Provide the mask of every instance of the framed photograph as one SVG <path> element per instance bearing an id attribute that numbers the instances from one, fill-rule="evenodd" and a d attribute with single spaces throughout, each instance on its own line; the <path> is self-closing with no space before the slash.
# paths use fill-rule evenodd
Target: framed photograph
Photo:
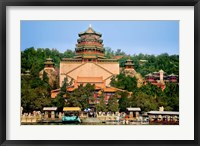
<path id="1" fill-rule="evenodd" d="M 198 91 L 199 81 L 198 77 L 199 51 L 199 26 L 200 4 L 199 0 L 176 0 L 172 1 L 168 0 L 143 0 L 108 1 L 100 0 L 95 1 L 87 0 L 62 0 L 58 1 L 52 0 L 40 1 L 6 0 L 0 2 L 0 8 L 3 13 L 0 17 L 1 25 L 1 53 L 0 101 L 1 105 L 0 112 L 0 142 L 1 146 L 18 145 L 106 145 L 112 144 L 119 145 L 189 145 L 199 145 L 199 108 Z"/>

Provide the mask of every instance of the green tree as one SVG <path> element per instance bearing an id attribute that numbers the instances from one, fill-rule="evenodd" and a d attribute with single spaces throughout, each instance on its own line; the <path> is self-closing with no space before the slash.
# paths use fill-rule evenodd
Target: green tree
<path id="1" fill-rule="evenodd" d="M 67 106 L 72 107 L 80 107 L 81 109 L 82 106 L 77 97 L 76 97 L 72 95 L 71 94 L 67 100 Z"/>
<path id="2" fill-rule="evenodd" d="M 112 58 L 113 58 L 114 54 L 114 51 L 109 47 L 105 47 L 105 57 L 109 59 Z"/>
<path id="3" fill-rule="evenodd" d="M 50 99 L 50 95 L 51 87 L 48 82 L 48 77 L 46 73 L 43 74 L 43 81 L 38 77 L 39 73 L 44 67 L 44 62 L 46 58 L 51 57 L 54 61 L 56 67 L 59 68 L 61 58 L 71 58 L 75 56 L 75 52 L 69 49 L 62 53 L 55 49 L 44 48 L 40 48 L 36 49 L 32 47 L 21 52 L 21 71 L 23 74 L 26 70 L 30 70 L 31 74 L 30 76 L 21 76 L 21 105 L 24 107 L 24 111 L 28 112 L 32 110 L 40 109 L 44 106 L 48 106 L 50 100 L 56 105 L 61 106 L 66 99 L 62 98 L 66 95 L 67 99 L 69 105 L 74 106 L 78 106 L 83 109 L 89 107 L 89 102 L 94 100 L 93 96 L 94 88 L 92 85 L 81 86 L 72 93 L 68 93 L 66 90 L 68 86 L 72 83 L 66 81 L 61 88 L 61 93 L 58 97 L 54 102 Z M 157 110 L 159 106 L 164 106 L 166 110 L 179 110 L 179 85 L 167 83 L 164 91 L 154 85 L 150 84 L 144 85 L 140 88 L 137 88 L 137 82 L 136 78 L 129 77 L 122 73 L 113 78 L 112 77 L 111 85 L 117 88 L 123 89 L 133 93 L 132 97 L 127 97 L 126 95 L 120 94 L 121 98 L 119 101 L 119 108 L 124 110 L 126 106 L 136 106 L 141 107 L 144 111 L 153 110 Z M 135 65 L 135 70 L 143 76 L 150 73 L 163 69 L 167 74 L 173 73 L 179 75 L 179 55 L 170 55 L 166 53 L 161 54 L 156 56 L 154 55 L 141 54 L 137 55 L 131 55 L 126 54 L 119 49 L 117 51 L 113 51 L 111 48 L 105 47 L 105 58 L 114 58 L 115 55 L 121 55 L 125 56 L 119 59 L 120 67 L 124 67 L 124 64 L 128 58 L 132 59 Z M 54 82 L 53 90 L 59 87 L 58 82 Z M 141 63 L 140 60 L 146 60 L 146 63 Z M 99 102 L 103 104 L 103 99 Z"/>
<path id="4" fill-rule="evenodd" d="M 172 110 L 179 111 L 179 85 L 175 83 L 167 83 L 166 86 L 165 91 L 164 89 L 165 98 L 163 99 L 164 101 L 167 105 L 168 106 L 164 109 L 168 110 Z"/>
<path id="5" fill-rule="evenodd" d="M 59 93 L 61 94 L 58 94 L 54 100 L 53 98 L 51 102 L 52 106 L 58 107 L 60 109 L 64 107 L 65 105 L 65 98 L 63 98 L 63 94 Z"/>
<path id="6" fill-rule="evenodd" d="M 103 94 L 98 98 L 100 98 L 100 102 L 96 104 L 96 110 L 98 111 L 107 112 L 107 108 L 104 98 L 104 94 Z"/>
<path id="7" fill-rule="evenodd" d="M 137 79 L 134 77 L 127 76 L 123 73 L 121 73 L 115 77 L 114 76 L 111 80 L 111 86 L 125 90 L 130 91 L 134 91 L 137 87 Z"/>
<path id="8" fill-rule="evenodd" d="M 69 50 L 67 50 L 63 53 L 63 57 L 66 58 L 73 58 L 75 56 L 75 52 L 71 50 L 67 49 Z"/>
<path id="9" fill-rule="evenodd" d="M 121 55 L 125 55 L 125 51 L 124 53 L 121 49 L 117 49 L 115 53 L 116 56 Z"/>
<path id="10" fill-rule="evenodd" d="M 131 105 L 130 97 L 129 99 L 128 96 L 129 96 L 127 92 L 120 92 L 121 98 L 119 100 L 119 108 L 121 112 L 125 112 L 127 107 L 130 107 Z"/>
<path id="11" fill-rule="evenodd" d="M 139 107 L 143 110 L 142 111 L 146 112 L 152 110 L 156 110 L 158 109 L 158 105 L 154 97 L 152 96 L 147 95 L 146 93 L 140 92 L 137 96 L 133 96 L 132 95 L 131 100 L 133 100 L 132 105 L 132 107 Z"/>
<path id="12" fill-rule="evenodd" d="M 49 89 L 47 83 L 42 80 L 39 79 L 41 78 L 35 78 L 35 77 L 31 75 L 29 76 L 22 76 L 21 79 L 21 106 L 24 108 L 24 112 L 30 112 L 34 110 L 43 110 L 41 109 L 45 106 L 49 106 L 50 104 L 50 94 Z"/>
<path id="13" fill-rule="evenodd" d="M 68 81 L 68 79 L 66 78 L 64 78 L 63 84 L 61 88 L 61 93 L 64 95 L 67 91 L 67 87 L 69 86 Z"/>
<path id="14" fill-rule="evenodd" d="M 44 108 L 42 107 L 49 106 L 50 106 L 51 102 L 51 99 L 49 93 L 45 88 L 41 87 L 37 87 L 33 92 L 36 93 L 36 97 L 34 101 L 33 100 L 33 105 L 35 106 L 33 110 L 41 110 Z"/>
<path id="15" fill-rule="evenodd" d="M 83 110 L 89 107 L 89 101 L 93 99 L 94 97 L 94 85 L 88 84 L 85 86 L 83 86 L 82 84 L 70 94 L 68 101 L 68 105 L 74 105 L 78 106 Z"/>
<path id="16" fill-rule="evenodd" d="M 68 104 L 64 101 L 68 98 L 69 98 L 70 94 L 68 93 L 67 89 L 69 85 L 68 83 L 68 79 L 66 78 L 64 78 L 63 84 L 60 90 L 60 92 L 56 97 L 56 98 L 52 100 L 51 104 L 54 106 L 58 107 L 60 109 L 64 107 L 64 106 Z"/>
<path id="17" fill-rule="evenodd" d="M 111 96 L 108 101 L 108 105 L 107 105 L 108 107 L 108 111 L 115 112 L 119 111 L 119 105 L 118 100 L 116 96 Z"/>
<path id="18" fill-rule="evenodd" d="M 49 79 L 48 75 L 44 70 L 43 74 L 43 78 L 42 78 L 45 83 L 49 83 Z"/>

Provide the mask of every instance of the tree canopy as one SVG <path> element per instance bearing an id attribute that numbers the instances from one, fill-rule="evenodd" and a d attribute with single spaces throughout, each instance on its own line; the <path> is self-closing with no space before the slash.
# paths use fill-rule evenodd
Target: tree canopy
<path id="1" fill-rule="evenodd" d="M 39 73 L 44 67 L 44 62 L 49 56 L 53 59 L 56 68 L 59 68 L 60 62 L 62 58 L 72 58 L 75 56 L 75 52 L 69 49 L 62 53 L 55 49 L 44 48 L 40 48 L 36 49 L 32 47 L 21 52 L 21 74 L 25 73 L 25 71 L 30 70 L 30 75 L 21 75 L 21 105 L 26 113 L 35 110 L 41 110 L 45 106 L 56 106 L 60 107 L 65 106 L 78 106 L 84 109 L 89 107 L 89 102 L 93 102 L 94 86 L 89 84 L 85 86 L 81 85 L 71 93 L 66 92 L 66 87 L 69 86 L 68 81 L 65 82 L 61 88 L 62 92 L 58 95 L 56 99 L 51 99 L 50 95 L 50 91 L 59 87 L 59 83 L 55 82 L 52 88 L 47 81 L 49 80 L 46 72 L 43 73 L 43 81 L 39 77 Z M 137 87 L 137 78 L 128 76 L 122 73 L 112 78 L 111 82 L 111 86 L 127 91 L 132 92 L 132 96 L 128 96 L 126 92 L 122 92 L 118 93 L 121 97 L 119 100 L 117 95 L 110 98 L 107 105 L 105 103 L 103 100 L 103 94 L 100 98 L 100 102 L 95 107 L 100 111 L 125 111 L 125 107 L 141 107 L 143 111 L 157 110 L 159 106 L 164 106 L 166 110 L 172 110 L 179 111 L 179 84 L 171 83 L 166 83 L 166 87 L 163 92 L 159 87 L 151 84 L 144 85 L 146 86 Z M 118 49 L 115 51 L 108 47 L 105 50 L 105 58 L 115 58 L 115 56 L 124 56 L 119 59 L 120 67 L 124 67 L 124 65 L 127 59 L 132 59 L 135 66 L 135 70 L 143 76 L 156 71 L 163 70 L 168 74 L 172 74 L 173 73 L 179 75 L 179 55 L 169 55 L 165 53 L 158 55 L 149 55 L 145 54 L 131 55 L 127 54 L 120 49 Z"/>
<path id="2" fill-rule="evenodd" d="M 125 111 L 127 106 L 128 107 L 140 107 L 143 111 L 158 110 L 158 108 L 162 106 L 166 108 L 164 109 L 167 110 L 179 111 L 179 84 L 175 83 L 166 83 L 165 88 L 162 92 L 161 88 L 149 83 L 140 87 L 135 86 L 137 84 L 132 81 L 134 77 L 126 76 L 122 74 L 119 75 L 112 79 L 111 84 L 112 86 L 132 92 L 132 93 L 131 97 L 128 97 L 127 92 L 119 92 L 119 93 L 121 97 L 119 101 L 119 105 L 120 111 Z"/>

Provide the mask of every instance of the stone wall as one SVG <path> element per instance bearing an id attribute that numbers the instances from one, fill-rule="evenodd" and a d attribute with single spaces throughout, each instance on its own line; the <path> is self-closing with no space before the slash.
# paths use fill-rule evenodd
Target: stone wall
<path id="1" fill-rule="evenodd" d="M 60 86 L 62 86 L 63 82 L 65 77 L 72 78 L 75 80 L 77 79 L 77 76 L 82 77 L 103 77 L 103 80 L 108 79 L 106 82 L 106 85 L 109 85 L 110 83 L 110 79 L 109 79 L 114 73 L 114 75 L 119 74 L 119 63 L 108 63 L 110 62 L 102 63 L 98 64 L 90 62 L 86 63 L 81 63 L 77 62 L 71 63 L 65 62 L 61 62 L 60 65 Z M 67 75 L 66 77 L 66 73 L 68 73 Z M 68 81 L 70 80 L 69 78 Z"/>
<path id="2" fill-rule="evenodd" d="M 46 72 L 49 79 L 49 83 L 51 86 L 52 88 L 54 83 L 55 82 L 59 82 L 58 79 L 57 75 L 58 77 L 58 75 L 55 69 L 53 68 L 44 68 L 44 69 L 40 71 L 39 76 L 42 80 L 43 79 L 43 75 L 44 71 Z"/>
<path id="3" fill-rule="evenodd" d="M 109 63 L 110 62 L 106 63 L 102 62 L 97 64 L 104 68 L 116 75 L 117 73 L 118 75 L 120 70 L 119 67 L 119 63 L 118 62 L 114 62 L 113 64 L 113 62 Z"/>

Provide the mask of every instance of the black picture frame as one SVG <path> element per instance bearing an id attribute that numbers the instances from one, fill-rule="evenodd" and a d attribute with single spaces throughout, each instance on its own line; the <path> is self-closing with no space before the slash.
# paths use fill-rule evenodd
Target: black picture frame
<path id="1" fill-rule="evenodd" d="M 146 145 L 150 146 L 157 145 L 165 146 L 170 145 L 183 146 L 196 146 L 200 144 L 199 137 L 199 131 L 200 127 L 199 123 L 200 119 L 199 113 L 200 109 L 199 107 L 200 103 L 199 96 L 200 90 L 198 89 L 199 85 L 199 78 L 198 76 L 200 68 L 199 66 L 200 62 L 199 56 L 200 56 L 200 21 L 200 4 L 199 0 L 122 0 L 76 0 L 0 0 L 0 47 L 0 107 L 0 144 L 3 146 L 19 146 L 24 145 L 31 146 L 35 145 L 39 146 L 56 145 L 54 146 L 74 145 L 72 146 L 85 145 L 131 145 L 142 146 Z M 195 118 L 194 123 L 194 140 L 134 140 L 127 140 L 125 141 L 121 140 L 117 141 L 109 140 L 79 140 L 75 141 L 69 140 L 61 140 L 63 141 L 54 140 L 50 141 L 46 140 L 7 140 L 6 137 L 6 7 L 8 6 L 194 6 L 194 31 L 195 29 L 194 36 L 194 46 L 195 44 L 194 53 L 194 69 L 195 67 L 194 74 L 195 79 L 194 82 L 194 115 Z"/>

